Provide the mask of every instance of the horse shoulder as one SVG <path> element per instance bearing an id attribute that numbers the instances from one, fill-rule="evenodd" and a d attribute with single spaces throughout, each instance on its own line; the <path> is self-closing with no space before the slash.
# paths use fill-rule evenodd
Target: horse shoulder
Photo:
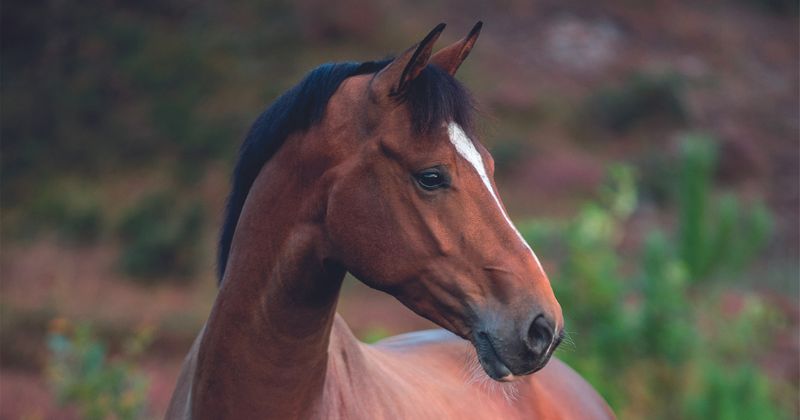
<path id="1" fill-rule="evenodd" d="M 556 414 L 552 418 L 575 419 L 616 419 L 615 415 L 606 402 L 588 382 L 564 362 L 553 357 L 547 365 L 540 371 L 530 376 L 528 380 L 530 384 L 528 393 L 531 401 L 537 401 L 548 406 L 545 411 Z M 520 395 L 521 399 L 527 399 L 525 395 Z"/>
<path id="2" fill-rule="evenodd" d="M 453 362 L 452 354 L 464 354 L 466 342 L 451 334 L 437 331 L 416 332 L 388 338 L 375 344 L 364 344 L 355 338 L 342 320 L 337 316 L 334 326 L 329 350 L 328 375 L 319 418 L 331 419 L 385 419 L 408 418 L 423 419 L 448 418 L 453 411 L 452 403 L 464 389 L 454 388 L 450 370 L 457 372 L 461 364 Z"/>
<path id="3" fill-rule="evenodd" d="M 496 405 L 497 410 L 505 412 L 508 408 L 518 408 L 522 410 L 516 414 L 525 417 L 527 413 L 536 418 L 571 419 L 614 419 L 615 415 L 605 401 L 586 380 L 566 364 L 554 357 L 542 370 L 523 379 L 515 385 L 520 394 L 512 402 L 502 401 Z M 406 362 L 417 359 L 424 365 L 430 368 L 442 368 L 441 374 L 453 378 L 456 382 L 469 381 L 470 360 L 474 358 L 474 351 L 467 341 L 445 330 L 438 329 L 408 333 L 388 338 L 378 342 L 372 347 L 382 352 L 401 355 Z M 487 402 L 484 398 L 489 397 L 492 401 L 505 398 L 496 391 L 507 385 L 481 386 L 479 383 L 469 387 L 476 391 L 473 398 Z M 480 395 L 488 391 L 489 395 Z M 492 381 L 487 378 L 485 382 Z"/>

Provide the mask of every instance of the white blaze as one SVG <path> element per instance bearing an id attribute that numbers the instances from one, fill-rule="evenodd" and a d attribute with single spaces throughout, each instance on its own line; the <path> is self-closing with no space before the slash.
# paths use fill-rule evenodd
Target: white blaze
<path id="1" fill-rule="evenodd" d="M 481 156 L 470 139 L 458 124 L 451 122 L 448 126 L 449 139 L 454 146 L 459 155 L 469 162 L 476 171 L 488 191 L 492 197 L 500 212 L 505 220 L 518 237 L 522 243 L 530 252 L 540 269 L 543 270 L 538 258 L 517 229 L 513 224 L 503 208 L 498 197 L 493 188 Z"/>

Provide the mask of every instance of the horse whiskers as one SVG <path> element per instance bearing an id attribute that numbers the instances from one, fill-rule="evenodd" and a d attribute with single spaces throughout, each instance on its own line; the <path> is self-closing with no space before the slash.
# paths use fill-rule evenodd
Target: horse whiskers
<path id="1" fill-rule="evenodd" d="M 478 385 L 486 394 L 502 394 L 505 401 L 509 404 L 513 404 L 519 396 L 519 389 L 516 383 L 510 382 L 501 383 L 490 378 L 484 371 L 473 349 L 467 349 L 464 356 L 464 378 L 467 385 Z"/>
<path id="2" fill-rule="evenodd" d="M 466 348 L 463 359 L 464 373 L 464 381 L 469 385 L 479 382 L 482 373 L 482 369 L 474 349 L 472 348 Z"/>
<path id="3" fill-rule="evenodd" d="M 463 378 L 466 383 L 469 384 L 476 382 L 477 376 L 480 372 L 481 368 L 480 364 L 473 349 L 467 347 L 464 353 L 462 362 L 464 367 L 463 372 Z"/>
<path id="4" fill-rule="evenodd" d="M 514 403 L 519 397 L 519 389 L 516 383 L 508 383 L 504 384 L 499 384 L 506 402 L 510 404 Z"/>
<path id="5" fill-rule="evenodd" d="M 575 350 L 577 347 L 575 342 L 572 336 L 573 332 L 567 331 L 568 330 L 563 330 L 564 336 L 563 334 L 563 339 L 562 344 L 568 345 L 570 349 L 571 350 Z M 562 348 L 564 348 L 563 345 Z"/>

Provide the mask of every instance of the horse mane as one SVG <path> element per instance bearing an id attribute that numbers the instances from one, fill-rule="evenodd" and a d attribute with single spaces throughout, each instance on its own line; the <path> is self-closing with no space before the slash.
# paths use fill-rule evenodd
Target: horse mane
<path id="1" fill-rule="evenodd" d="M 218 283 L 222 282 L 235 230 L 248 193 L 262 167 L 277 151 L 288 136 L 297 131 L 305 131 L 323 119 L 327 104 L 342 82 L 349 77 L 378 72 L 390 63 L 392 58 L 379 61 L 327 63 L 315 68 L 298 84 L 282 95 L 255 120 L 240 148 L 238 159 L 233 172 L 232 189 L 227 202 L 218 248 Z M 407 105 L 411 114 L 412 128 L 417 135 L 430 132 L 443 122 L 454 121 L 469 131 L 472 126 L 473 101 L 465 88 L 447 72 L 433 65 L 429 65 L 411 83 L 406 91 L 394 99 Z"/>

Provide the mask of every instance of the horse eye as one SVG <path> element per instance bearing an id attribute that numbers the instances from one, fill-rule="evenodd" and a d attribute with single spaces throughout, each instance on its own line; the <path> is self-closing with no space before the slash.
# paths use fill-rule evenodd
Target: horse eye
<path id="1" fill-rule="evenodd" d="M 416 180 L 419 185 L 423 188 L 427 190 L 433 190 L 447 186 L 447 180 L 445 175 L 438 169 L 432 168 L 423 171 L 415 175 Z"/>

